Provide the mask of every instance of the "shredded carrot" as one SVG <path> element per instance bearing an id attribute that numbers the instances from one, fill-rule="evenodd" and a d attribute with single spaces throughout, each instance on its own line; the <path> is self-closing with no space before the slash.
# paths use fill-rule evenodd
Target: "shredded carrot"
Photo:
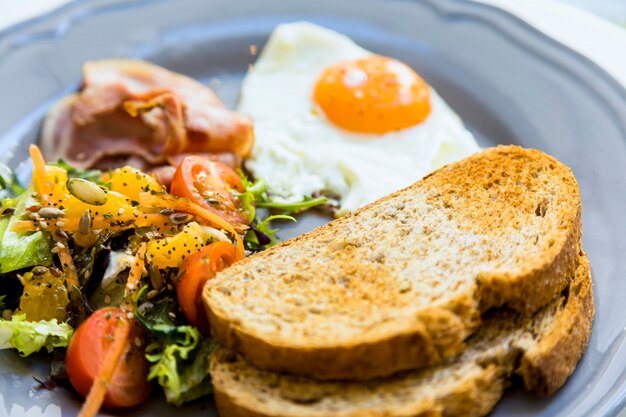
<path id="1" fill-rule="evenodd" d="M 148 206 L 158 207 L 159 206 L 170 208 L 176 210 L 198 215 L 214 225 L 221 228 L 229 231 L 234 230 L 233 226 L 221 217 L 207 210 L 185 198 L 176 197 L 168 194 L 156 195 L 148 192 L 140 194 L 140 202 Z"/>
<path id="2" fill-rule="evenodd" d="M 29 151 L 33 164 L 33 182 L 34 182 L 36 191 L 39 192 L 43 202 L 47 202 L 47 200 L 52 188 L 52 184 L 47 172 L 45 160 L 39 148 L 35 145 L 30 145 Z"/>
<path id="3" fill-rule="evenodd" d="M 106 395 L 109 384 L 113 376 L 124 350 L 129 343 L 130 335 L 130 331 L 132 327 L 132 319 L 125 319 L 124 315 L 131 312 L 127 307 L 121 308 L 121 314 L 118 326 L 115 330 L 112 343 L 104 356 L 102 365 L 98 372 L 93 384 L 77 417 L 95 417 L 100 409 Z"/>
<path id="4" fill-rule="evenodd" d="M 18 221 L 12 226 L 11 231 L 18 233 L 30 232 L 35 231 L 40 229 L 34 225 L 36 224 L 32 221 Z"/>
<path id="5" fill-rule="evenodd" d="M 68 284 L 69 285 L 78 287 L 79 284 L 73 260 L 66 242 L 65 242 L 62 247 L 57 246 L 59 259 Z M 70 291 L 70 295 L 74 292 Z"/>
<path id="6" fill-rule="evenodd" d="M 132 296 L 138 288 L 140 282 L 145 270 L 145 261 L 147 246 L 144 242 L 138 250 L 136 254 L 134 259 L 133 264 L 130 270 L 124 294 L 125 301 L 128 305 L 132 305 L 133 301 Z"/>
<path id="7" fill-rule="evenodd" d="M 243 259 L 244 255 L 243 241 L 233 226 L 221 217 L 198 205 L 185 198 L 179 198 L 168 194 L 160 195 L 154 195 L 150 193 L 141 193 L 140 197 L 141 203 L 150 206 L 161 206 L 170 208 L 174 210 L 190 213 L 202 218 L 212 225 L 223 229 L 230 233 L 235 237 L 236 243 L 236 250 L 237 260 Z"/>

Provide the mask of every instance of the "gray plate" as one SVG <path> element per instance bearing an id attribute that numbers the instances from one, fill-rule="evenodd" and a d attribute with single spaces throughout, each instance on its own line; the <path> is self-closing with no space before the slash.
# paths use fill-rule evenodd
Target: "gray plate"
<path id="1" fill-rule="evenodd" d="M 416 68 L 461 115 L 483 144 L 514 143 L 546 151 L 572 167 L 582 189 L 584 244 L 592 264 L 597 304 L 597 314 L 588 351 L 566 386 L 549 399 L 537 399 L 514 387 L 499 404 L 493 416 L 615 416 L 626 402 L 626 311 L 624 307 L 626 292 L 626 222 L 623 217 L 626 198 L 626 91 L 590 61 L 553 41 L 511 15 L 495 8 L 460 0 L 403 1 L 399 0 L 287 1 L 269 0 L 261 1 L 141 0 L 130 2 L 115 0 L 93 0 L 73 3 L 59 11 L 0 33 L 0 89 L 4 103 L 0 117 L 0 156 L 14 166 L 26 158 L 25 145 L 36 140 L 41 119 L 50 103 L 78 86 L 82 62 L 91 59 L 116 56 L 142 57 L 212 84 L 227 103 L 234 106 L 241 77 L 254 58 L 249 53 L 249 44 L 261 46 L 276 23 L 301 19 L 309 20 L 345 33 L 370 50 L 397 57 Z M 81 402 L 73 395 L 60 389 L 52 392 L 34 390 L 32 375 L 44 378 L 47 370 L 44 356 L 21 361 L 13 352 L 0 353 L 0 415 L 22 416 L 22 410 L 43 411 L 48 416 L 73 416 Z M 123 415 L 164 416 L 177 412 L 156 396 L 151 403 Z M 215 416 L 210 398 L 183 408 L 185 416 Z M 286 231 L 291 236 L 324 219 L 307 219 L 299 228 Z"/>

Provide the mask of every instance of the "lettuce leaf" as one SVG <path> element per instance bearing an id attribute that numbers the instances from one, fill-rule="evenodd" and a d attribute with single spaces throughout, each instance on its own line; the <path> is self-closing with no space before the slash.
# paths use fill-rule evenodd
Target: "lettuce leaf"
<path id="1" fill-rule="evenodd" d="M 287 215 L 272 215 L 257 224 L 251 224 L 249 229 L 246 232 L 244 236 L 244 243 L 245 249 L 255 252 L 261 251 L 275 245 L 280 242 L 280 241 L 276 235 L 279 229 L 271 229 L 271 222 L 275 220 L 288 220 L 293 222 L 297 222 L 294 217 Z"/>
<path id="2" fill-rule="evenodd" d="M 273 200 L 271 195 L 268 192 L 268 185 L 264 178 L 260 178 L 253 182 L 249 180 L 243 172 L 239 171 L 240 177 L 245 190 L 243 193 L 234 192 L 239 198 L 250 223 L 256 219 L 256 208 L 264 208 L 277 211 L 282 214 L 288 214 L 297 213 L 327 203 L 328 199 L 322 196 L 318 197 L 304 197 L 302 201 L 287 203 Z"/>
<path id="3" fill-rule="evenodd" d="M 56 319 L 46 321 L 32 322 L 26 320 L 24 314 L 14 314 L 10 320 L 6 320 L 0 319 L 0 349 L 15 348 L 23 356 L 27 356 L 44 348 L 50 353 L 56 347 L 67 347 L 73 331 L 72 327 L 66 323 L 58 323 Z"/>
<path id="4" fill-rule="evenodd" d="M 215 342 L 209 339 L 203 341 L 201 334 L 195 327 L 184 324 L 178 317 L 179 310 L 174 299 L 167 295 L 163 296 L 159 299 L 153 299 L 140 305 L 137 304 L 148 287 L 143 287 L 138 293 L 134 313 L 136 318 L 154 337 L 155 341 L 146 347 L 146 358 L 152 363 L 148 377 L 149 380 L 156 380 L 163 387 L 166 399 L 170 403 L 178 406 L 212 393 L 212 386 L 209 374 L 209 356 L 216 346 Z"/>
<path id="5" fill-rule="evenodd" d="M 95 183 L 99 185 L 103 185 L 104 184 L 101 177 L 103 171 L 95 169 L 83 169 L 74 167 L 70 165 L 63 159 L 59 159 L 56 163 L 48 164 L 51 165 L 56 166 L 66 170 L 68 178 L 81 178 Z"/>
<path id="6" fill-rule="evenodd" d="M 209 356 L 216 347 L 216 343 L 208 338 L 201 345 L 202 338 L 198 330 L 192 326 L 184 325 L 177 327 L 178 336 L 169 335 L 168 341 L 158 341 L 148 346 L 146 358 L 153 364 L 150 369 L 148 380 L 156 379 L 163 388 L 168 402 L 177 406 L 209 394 L 213 391 L 209 371 Z"/>
<path id="7" fill-rule="evenodd" d="M 20 184 L 15 173 L 7 166 L 4 164 L 0 164 L 0 199 L 14 197 L 24 192 L 24 188 Z"/>
<path id="8" fill-rule="evenodd" d="M 26 208 L 38 203 L 31 198 L 32 189 L 29 189 L 16 199 L 15 213 L 10 217 L 2 217 L 0 220 L 0 273 L 5 273 L 10 272 L 24 268 L 38 265 L 49 266 L 52 261 L 52 252 L 51 254 L 52 243 L 49 234 L 39 231 L 32 233 L 18 233 L 11 230 L 13 226 L 26 212 Z"/>

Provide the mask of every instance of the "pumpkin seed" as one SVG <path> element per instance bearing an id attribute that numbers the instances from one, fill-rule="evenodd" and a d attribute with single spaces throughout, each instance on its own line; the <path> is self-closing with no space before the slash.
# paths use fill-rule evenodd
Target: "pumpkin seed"
<path id="1" fill-rule="evenodd" d="M 78 199 L 87 204 L 99 206 L 105 204 L 107 200 L 107 195 L 106 191 L 93 182 L 78 178 L 70 178 L 67 182 L 67 187 L 71 194 Z"/>

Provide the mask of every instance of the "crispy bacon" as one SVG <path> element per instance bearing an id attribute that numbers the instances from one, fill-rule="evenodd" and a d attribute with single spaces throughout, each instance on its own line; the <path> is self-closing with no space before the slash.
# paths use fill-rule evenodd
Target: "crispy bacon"
<path id="1" fill-rule="evenodd" d="M 248 118 L 226 109 L 219 99 L 209 88 L 190 78 L 142 61 L 128 60 L 105 60 L 89 62 L 84 65 L 84 80 L 82 90 L 78 93 L 62 99 L 52 107 L 46 118 L 42 134 L 42 149 L 47 159 L 52 160 L 60 158 L 77 167 L 105 169 L 129 163 L 143 169 L 167 164 L 169 159 L 183 153 L 222 154 L 233 154 L 233 160 L 238 161 L 249 153 L 253 142 L 252 124 Z"/>

